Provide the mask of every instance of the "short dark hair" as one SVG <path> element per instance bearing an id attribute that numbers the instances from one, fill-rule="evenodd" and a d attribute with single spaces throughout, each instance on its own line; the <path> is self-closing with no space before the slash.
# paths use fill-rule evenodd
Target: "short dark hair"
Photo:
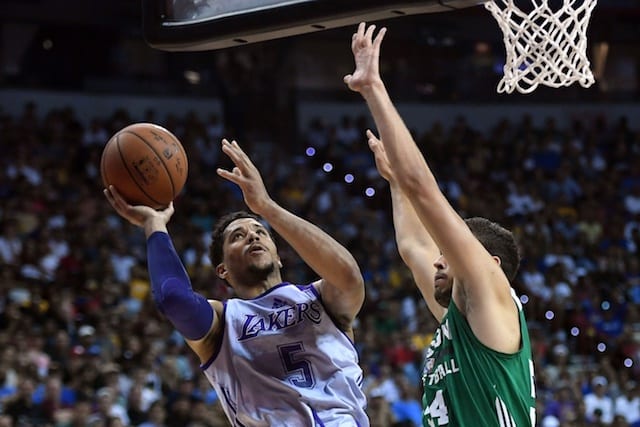
<path id="1" fill-rule="evenodd" d="M 247 218 L 251 218 L 261 223 L 265 222 L 260 217 L 252 213 L 245 211 L 235 211 L 222 216 L 217 221 L 214 226 L 212 233 L 212 238 L 209 250 L 210 259 L 214 268 L 223 261 L 223 245 L 224 239 L 223 234 L 225 230 L 229 225 L 229 224 L 238 219 Z M 273 234 L 267 229 L 272 239 L 274 238 Z"/>
<path id="2" fill-rule="evenodd" d="M 474 217 L 464 220 L 474 235 L 491 255 L 500 258 L 500 264 L 502 269 L 510 282 L 514 279 L 518 270 L 520 263 L 520 255 L 517 243 L 512 233 L 498 224 L 482 217 Z"/>

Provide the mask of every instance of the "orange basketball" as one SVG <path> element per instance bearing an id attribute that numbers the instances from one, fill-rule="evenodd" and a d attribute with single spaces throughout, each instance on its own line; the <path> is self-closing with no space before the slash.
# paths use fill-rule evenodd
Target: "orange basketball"
<path id="1" fill-rule="evenodd" d="M 134 205 L 145 205 L 158 209 L 163 209 L 180 193 L 186 181 L 188 170 L 188 161 L 184 148 L 180 142 L 173 134 L 163 127 L 149 123 L 136 123 L 123 128 L 110 138 L 103 150 L 100 169 L 104 186 L 113 185 L 126 201 Z"/>

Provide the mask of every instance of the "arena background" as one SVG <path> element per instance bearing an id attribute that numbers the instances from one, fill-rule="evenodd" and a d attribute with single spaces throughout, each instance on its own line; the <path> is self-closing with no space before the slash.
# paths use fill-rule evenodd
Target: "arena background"
<path id="1" fill-rule="evenodd" d="M 136 121 L 152 121 L 168 127 L 182 139 L 191 160 L 189 177 L 170 227 L 197 289 L 213 298 L 229 297 L 225 285 L 213 280 L 205 250 L 211 225 L 221 213 L 244 206 L 238 192 L 215 176 L 221 137 L 236 138 L 256 160 L 275 199 L 288 208 L 322 226 L 351 249 L 362 267 L 368 294 L 356 331 L 373 426 L 411 426 L 419 406 L 422 352 L 434 327 L 394 246 L 387 185 L 378 177 L 363 135 L 372 124 L 362 99 L 345 88 L 341 77 L 352 70 L 349 27 L 210 52 L 164 52 L 150 48 L 143 40 L 140 5 L 134 1 L 7 0 L 0 2 L 0 346 L 0 425 L 69 425 L 86 414 L 90 425 L 138 425 L 151 417 L 169 426 L 223 426 L 227 424 L 195 359 L 150 303 L 142 234 L 116 218 L 103 197 L 97 166 L 103 144 L 117 129 Z M 591 88 L 538 89 L 531 95 L 495 93 L 504 57 L 503 38 L 493 18 L 481 6 L 454 12 L 391 19 L 377 24 L 389 27 L 382 54 L 382 72 L 393 97 L 455 207 L 464 215 L 485 215 L 515 230 L 525 258 L 515 286 L 525 304 L 534 345 L 541 426 L 640 425 L 640 320 L 637 305 L 640 301 L 640 33 L 637 29 L 640 7 L 634 0 L 600 0 L 589 28 L 589 53 L 598 82 Z M 287 275 L 300 282 L 314 278 L 289 249 L 280 244 Z"/>

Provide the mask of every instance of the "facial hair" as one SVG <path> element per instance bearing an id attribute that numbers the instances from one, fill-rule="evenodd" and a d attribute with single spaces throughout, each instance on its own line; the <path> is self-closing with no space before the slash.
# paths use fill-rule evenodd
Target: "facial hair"
<path id="1" fill-rule="evenodd" d="M 447 308 L 448 308 L 451 301 L 452 295 L 452 287 L 448 287 L 448 289 L 436 289 L 434 292 L 434 297 L 437 303 L 441 305 L 442 307 Z"/>
<path id="2" fill-rule="evenodd" d="M 275 270 L 275 263 L 273 262 L 267 263 L 269 264 L 259 266 L 254 264 L 249 265 L 247 272 L 250 277 L 251 277 L 252 281 L 259 282 L 266 280 Z"/>

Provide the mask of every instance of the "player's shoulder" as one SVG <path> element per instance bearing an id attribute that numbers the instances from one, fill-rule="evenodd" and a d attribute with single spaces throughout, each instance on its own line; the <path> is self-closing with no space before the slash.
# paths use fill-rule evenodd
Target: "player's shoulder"
<path id="1" fill-rule="evenodd" d="M 218 315 L 221 319 L 222 318 L 224 311 L 224 304 L 222 301 L 214 299 L 208 299 L 208 302 L 210 305 Z"/>
<path id="2" fill-rule="evenodd" d="M 309 284 L 308 286 L 312 286 L 315 289 L 319 291 L 321 290 L 324 283 L 324 281 L 323 279 L 319 279 Z"/>
<path id="3" fill-rule="evenodd" d="M 301 284 L 297 283 L 287 282 L 283 282 L 270 290 L 271 291 L 275 290 L 285 292 L 309 292 L 318 293 L 321 289 L 321 285 L 322 279 L 321 279 L 314 282 Z"/>

